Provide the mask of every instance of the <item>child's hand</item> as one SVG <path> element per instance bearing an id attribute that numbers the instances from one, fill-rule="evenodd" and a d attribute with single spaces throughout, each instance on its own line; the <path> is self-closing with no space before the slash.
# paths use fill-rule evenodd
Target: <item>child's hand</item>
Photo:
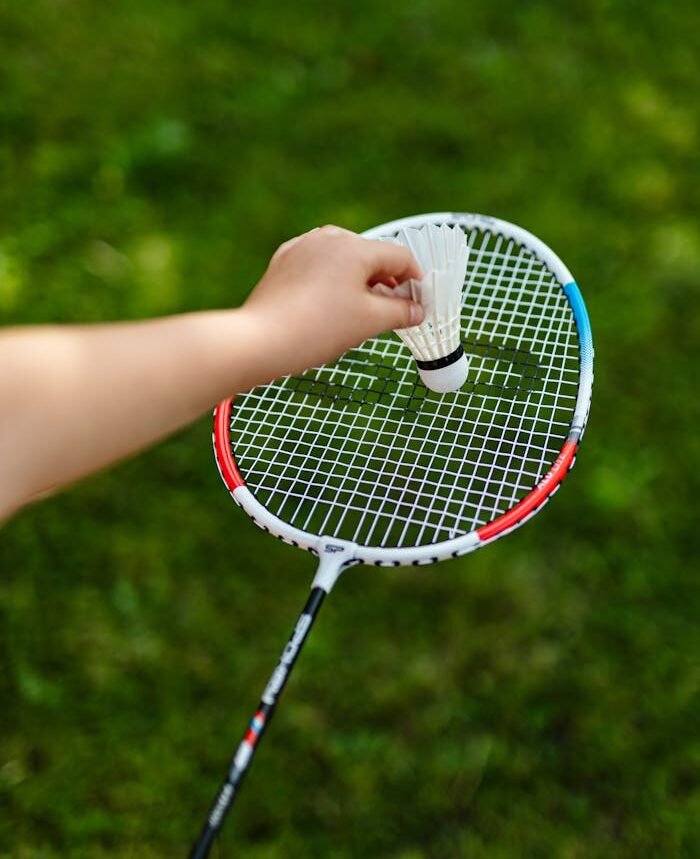
<path id="1" fill-rule="evenodd" d="M 423 273 L 409 250 L 393 244 L 367 240 L 349 231 L 333 226 L 324 226 L 286 242 L 275 253 L 266 272 L 240 311 L 251 327 L 269 339 L 269 354 L 265 358 L 260 381 L 298 372 L 335 359 L 350 348 L 385 331 L 419 324 L 424 317 L 421 305 L 404 298 L 381 296 L 369 288 L 380 281 L 392 286 L 409 278 L 421 279 Z"/>

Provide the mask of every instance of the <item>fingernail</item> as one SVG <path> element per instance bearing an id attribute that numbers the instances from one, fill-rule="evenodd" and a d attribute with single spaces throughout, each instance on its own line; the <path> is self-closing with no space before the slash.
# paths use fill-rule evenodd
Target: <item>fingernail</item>
<path id="1" fill-rule="evenodd" d="M 418 324 L 422 321 L 423 315 L 423 310 L 421 305 L 417 303 L 413 302 L 410 305 L 409 319 L 410 325 L 414 326 Z"/>

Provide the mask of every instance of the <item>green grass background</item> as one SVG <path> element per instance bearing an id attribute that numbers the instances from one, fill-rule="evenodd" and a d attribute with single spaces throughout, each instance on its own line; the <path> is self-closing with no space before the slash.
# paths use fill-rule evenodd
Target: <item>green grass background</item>
<path id="1" fill-rule="evenodd" d="M 444 0 L 270 4 L 135 2 L 27 2 L 0 6 L 0 315 L 3 323 L 109 320 L 236 304 L 254 284 L 278 242 L 326 221 L 358 230 L 401 215 L 444 209 L 479 211 L 519 222 L 557 249 L 580 281 L 592 318 L 597 364 L 591 421 L 576 470 L 555 503 L 527 527 L 483 552 L 431 568 L 382 571 L 358 567 L 343 577 L 321 617 L 221 841 L 217 856 L 436 859 L 696 857 L 700 855 L 698 557 L 699 438 L 698 377 L 700 226 L 698 5 L 691 2 L 467 3 Z M 79 857 L 177 857 L 185 853 L 307 592 L 313 559 L 260 533 L 229 501 L 211 460 L 209 418 L 147 453 L 19 515 L 0 531 L 0 855 L 31 859 Z"/>

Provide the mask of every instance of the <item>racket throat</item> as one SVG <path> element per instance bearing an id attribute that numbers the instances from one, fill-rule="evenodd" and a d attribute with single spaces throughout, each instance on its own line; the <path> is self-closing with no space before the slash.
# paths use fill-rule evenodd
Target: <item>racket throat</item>
<path id="1" fill-rule="evenodd" d="M 318 587 L 324 590 L 327 594 L 330 593 L 342 571 L 348 567 L 361 562 L 356 557 L 357 548 L 356 544 L 338 539 L 324 537 L 319 540 L 316 550 L 319 560 L 318 568 L 312 584 L 312 588 Z"/>

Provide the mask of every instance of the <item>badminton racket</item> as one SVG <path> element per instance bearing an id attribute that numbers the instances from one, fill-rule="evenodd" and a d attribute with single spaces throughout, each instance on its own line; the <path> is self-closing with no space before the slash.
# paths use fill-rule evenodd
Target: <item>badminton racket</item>
<path id="1" fill-rule="evenodd" d="M 213 439 L 217 466 L 232 498 L 261 529 L 318 557 L 318 566 L 309 596 L 230 765 L 189 859 L 206 857 L 235 798 L 324 599 L 343 570 L 355 564 L 389 566 L 429 564 L 466 554 L 498 539 L 534 516 L 559 488 L 575 460 L 589 413 L 593 378 L 593 345 L 588 315 L 579 288 L 564 263 L 541 241 L 520 227 L 498 219 L 475 214 L 437 213 L 400 219 L 365 232 L 370 239 L 396 235 L 400 228 L 447 224 L 464 230 L 470 251 L 462 304 L 462 344 L 470 364 L 467 382 L 456 394 L 438 395 L 427 390 L 418 377 L 414 360 L 406 346 L 392 333 L 368 341 L 333 363 L 221 402 L 215 410 Z"/>

